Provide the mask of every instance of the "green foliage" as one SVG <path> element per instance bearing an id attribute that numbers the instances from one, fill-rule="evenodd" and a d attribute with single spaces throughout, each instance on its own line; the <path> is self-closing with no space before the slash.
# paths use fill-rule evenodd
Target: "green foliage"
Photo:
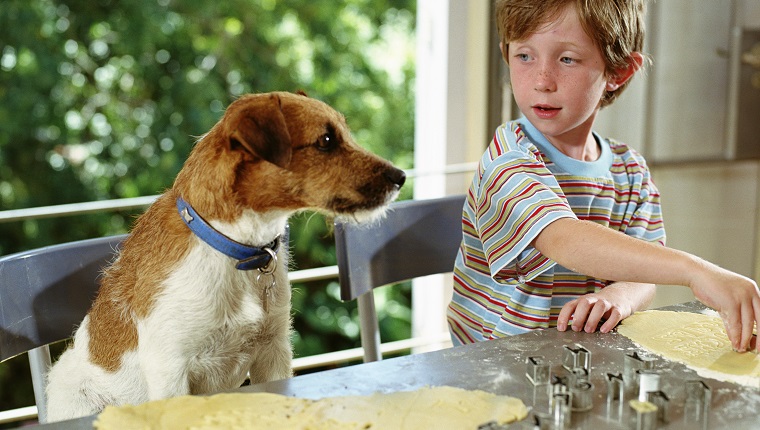
<path id="1" fill-rule="evenodd" d="M 411 168 L 413 144 L 414 0 L 349 0 L 338 2 L 316 2 L 308 0 L 3 0 L 0 6 L 0 196 L 0 210 L 156 194 L 170 186 L 197 137 L 209 130 L 234 98 L 245 93 L 300 89 L 343 112 L 359 143 L 404 168 Z M 294 286 L 295 337 L 296 353 L 300 356 L 359 345 L 354 305 L 339 302 L 335 281 Z M 0 255 L 54 243 L 125 232 L 139 211 L 133 211 L 0 224 Z M 290 231 L 296 268 L 306 268 L 335 264 L 334 246 L 328 220 L 311 213 L 294 218 Z M 392 340 L 409 336 L 408 285 L 381 293 L 393 312 L 382 314 L 383 339 Z M 31 404 L 33 400 L 13 398 L 27 382 L 15 380 L 7 367 L 0 366 L 0 409 Z M 403 198 L 412 195 L 408 186 Z"/>

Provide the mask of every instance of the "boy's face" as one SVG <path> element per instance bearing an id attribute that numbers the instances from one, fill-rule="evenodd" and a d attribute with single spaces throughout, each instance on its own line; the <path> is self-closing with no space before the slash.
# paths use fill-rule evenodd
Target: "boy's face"
<path id="1" fill-rule="evenodd" d="M 590 132 L 604 92 L 610 88 L 605 72 L 605 65 L 601 53 L 590 37 L 583 30 L 574 7 L 571 3 L 563 11 L 557 19 L 523 40 L 510 42 L 505 57 L 510 67 L 511 84 L 516 102 L 523 114 L 556 146 L 558 142 L 582 144 L 590 140 Z"/>

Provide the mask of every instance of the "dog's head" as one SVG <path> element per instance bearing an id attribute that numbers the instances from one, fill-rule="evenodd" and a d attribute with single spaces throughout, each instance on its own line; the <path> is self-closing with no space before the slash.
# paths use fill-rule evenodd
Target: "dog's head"
<path id="1" fill-rule="evenodd" d="M 374 216 L 396 197 L 405 180 L 405 174 L 385 160 L 363 149 L 354 142 L 344 117 L 326 104 L 303 94 L 279 92 L 244 96 L 232 103 L 218 125 L 197 144 L 215 146 L 216 169 L 227 169 L 229 191 L 225 198 L 234 200 L 239 207 L 261 211 L 313 209 L 336 215 L 345 215 L 358 219 Z M 219 170 L 216 175 L 226 175 Z"/>

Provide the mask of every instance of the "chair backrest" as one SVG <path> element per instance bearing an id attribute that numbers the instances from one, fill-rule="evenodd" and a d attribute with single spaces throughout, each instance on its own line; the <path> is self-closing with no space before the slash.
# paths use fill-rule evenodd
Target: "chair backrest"
<path id="1" fill-rule="evenodd" d="M 374 288 L 422 276 L 451 272 L 462 237 L 461 219 L 465 196 L 459 195 L 434 199 L 393 202 L 384 218 L 368 225 L 340 222 L 335 223 L 336 254 L 338 265 L 342 300 L 358 300 L 362 342 L 366 362 L 381 359 L 377 317 L 371 292 Z"/>
<path id="2" fill-rule="evenodd" d="M 44 375 L 50 362 L 48 344 L 69 338 L 73 335 L 74 329 L 85 316 L 96 294 L 102 269 L 110 263 L 126 235 L 120 235 L 61 244 L 0 257 L 0 362 L 28 351 L 40 422 L 45 419 Z"/>

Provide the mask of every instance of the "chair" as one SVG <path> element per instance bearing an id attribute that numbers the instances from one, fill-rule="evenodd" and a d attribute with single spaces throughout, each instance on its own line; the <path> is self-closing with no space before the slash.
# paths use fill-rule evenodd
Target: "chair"
<path id="1" fill-rule="evenodd" d="M 56 245 L 0 257 L 0 362 L 28 351 L 38 417 L 40 422 L 46 422 L 45 376 L 51 364 L 51 359 L 48 344 L 70 338 L 73 334 L 75 326 L 79 324 L 89 309 L 99 286 L 98 281 L 101 271 L 113 258 L 125 235 L 119 235 Z"/>
<path id="2" fill-rule="evenodd" d="M 336 253 L 342 301 L 357 300 L 360 323 L 360 333 L 365 362 L 381 360 L 379 327 L 373 295 L 374 288 L 423 276 L 451 272 L 462 237 L 461 219 L 465 196 L 461 195 L 427 200 L 402 201 L 393 203 L 383 219 L 369 225 L 335 222 Z"/>

